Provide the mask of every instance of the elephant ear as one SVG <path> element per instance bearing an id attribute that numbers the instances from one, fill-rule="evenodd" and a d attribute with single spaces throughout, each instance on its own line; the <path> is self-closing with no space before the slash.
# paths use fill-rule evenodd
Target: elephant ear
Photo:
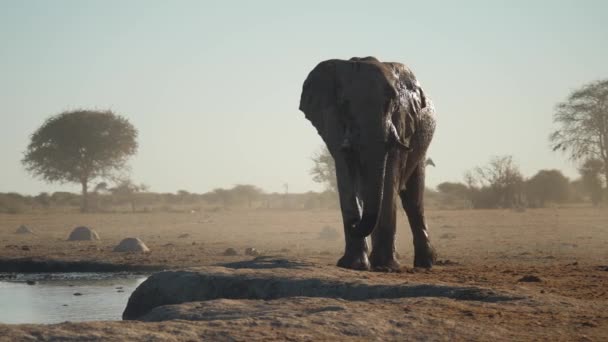
<path id="1" fill-rule="evenodd" d="M 320 136 L 325 140 L 328 136 L 327 132 L 329 123 L 328 122 L 335 113 L 337 109 L 337 95 L 338 91 L 337 86 L 335 61 L 329 60 L 320 63 L 310 72 L 303 85 L 299 108 L 304 113 L 306 118 L 310 121 L 317 130 Z"/>

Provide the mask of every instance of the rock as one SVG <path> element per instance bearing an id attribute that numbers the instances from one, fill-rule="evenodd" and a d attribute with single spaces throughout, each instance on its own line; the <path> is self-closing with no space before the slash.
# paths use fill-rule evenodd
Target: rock
<path id="1" fill-rule="evenodd" d="M 21 246 L 21 250 L 26 251 L 30 251 L 30 247 L 26 245 L 22 245 L 24 246 Z"/>
<path id="2" fill-rule="evenodd" d="M 340 236 L 339 232 L 334 228 L 327 226 L 326 226 L 319 232 L 318 237 L 319 239 L 328 240 L 335 240 L 339 238 Z"/>
<path id="3" fill-rule="evenodd" d="M 69 241 L 93 241 L 100 240 L 99 235 L 92 229 L 88 227 L 83 226 L 79 226 L 74 229 L 70 234 L 68 238 Z"/>
<path id="4" fill-rule="evenodd" d="M 77 292 L 72 295 L 76 296 L 82 296 L 82 293 Z"/>
<path id="5" fill-rule="evenodd" d="M 227 248 L 223 253 L 224 256 L 234 256 L 238 255 L 238 252 L 233 248 Z"/>
<path id="6" fill-rule="evenodd" d="M 186 271 L 167 271 L 154 274 L 145 281 L 133 292 L 123 313 L 123 319 L 130 320 L 139 319 L 155 308 L 160 306 L 218 299 L 258 299 L 267 300 L 290 297 L 307 297 L 340 298 L 348 300 L 359 300 L 384 298 L 433 297 L 494 302 L 518 299 L 522 298 L 477 287 L 472 287 L 405 283 L 399 278 L 376 278 L 364 279 L 354 276 L 357 272 L 324 265 L 317 265 L 305 262 L 265 257 L 259 257 L 254 260 L 228 264 L 224 267 L 214 266 L 203 267 Z"/>
<path id="7" fill-rule="evenodd" d="M 115 252 L 134 252 L 145 253 L 150 251 L 148 247 L 138 238 L 125 238 L 112 250 Z"/>
<path id="8" fill-rule="evenodd" d="M 182 234 L 177 237 L 179 238 L 189 238 L 190 236 L 190 234 L 184 233 L 186 234 Z"/>
<path id="9" fill-rule="evenodd" d="M 37 283 L 36 281 L 32 280 L 27 280 L 26 283 L 28 285 L 36 285 Z"/>
<path id="10" fill-rule="evenodd" d="M 540 282 L 542 281 L 538 276 L 532 275 L 526 275 L 518 280 L 518 282 Z"/>
<path id="11" fill-rule="evenodd" d="M 15 234 L 19 234 L 23 235 L 28 234 L 34 234 L 34 231 L 27 227 L 28 226 L 22 225 L 15 231 Z"/>
<path id="12" fill-rule="evenodd" d="M 245 249 L 245 255 L 252 256 L 259 256 L 260 253 L 254 248 L 250 247 Z"/>

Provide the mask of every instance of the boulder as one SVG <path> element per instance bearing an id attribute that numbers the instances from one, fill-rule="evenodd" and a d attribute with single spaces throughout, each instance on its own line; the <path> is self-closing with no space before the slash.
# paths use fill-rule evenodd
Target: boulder
<path id="1" fill-rule="evenodd" d="M 250 247 L 245 249 L 245 255 L 250 256 L 259 256 L 260 253 L 259 252 L 257 249 Z"/>
<path id="2" fill-rule="evenodd" d="M 24 225 L 21 225 L 15 232 L 15 234 L 34 234 L 34 231 L 28 227 Z"/>
<path id="3" fill-rule="evenodd" d="M 112 250 L 115 252 L 141 252 L 145 253 L 150 251 L 148 247 L 138 238 L 125 238 Z"/>
<path id="4" fill-rule="evenodd" d="M 74 228 L 74 229 L 70 234 L 68 238 L 69 241 L 93 241 L 100 240 L 99 236 L 96 231 L 88 227 L 82 226 L 81 226 Z"/>
<path id="5" fill-rule="evenodd" d="M 454 286 L 405 283 L 399 277 L 379 279 L 375 277 L 366 280 L 360 277 L 361 272 L 341 269 L 334 266 L 320 265 L 299 261 L 268 257 L 259 257 L 250 261 L 241 261 L 220 266 L 210 266 L 180 271 L 167 271 L 154 274 L 145 281 L 133 292 L 123 313 L 123 319 L 128 320 L 140 319 L 156 307 L 191 302 L 208 301 L 218 299 L 252 299 L 270 300 L 282 298 L 303 297 L 338 298 L 349 300 L 386 299 L 416 297 L 434 297 L 491 302 L 520 299 L 514 296 L 479 287 Z M 154 320 L 160 319 L 156 315 Z"/>

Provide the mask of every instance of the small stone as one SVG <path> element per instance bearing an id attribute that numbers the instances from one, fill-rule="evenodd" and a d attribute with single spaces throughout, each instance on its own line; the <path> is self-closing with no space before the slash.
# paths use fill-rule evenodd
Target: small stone
<path id="1" fill-rule="evenodd" d="M 34 232 L 28 227 L 24 225 L 22 225 L 14 232 L 17 234 L 34 234 Z"/>
<path id="2" fill-rule="evenodd" d="M 245 249 L 245 255 L 252 256 L 259 256 L 260 253 L 254 248 L 250 247 Z"/>
<path id="3" fill-rule="evenodd" d="M 238 252 L 233 248 L 227 248 L 223 253 L 224 256 L 234 256 L 238 255 Z"/>
<path id="4" fill-rule="evenodd" d="M 27 280 L 26 283 L 28 285 L 36 285 L 37 283 L 36 281 L 32 280 Z"/>
<path id="5" fill-rule="evenodd" d="M 77 292 L 72 295 L 76 296 L 82 296 L 82 293 Z"/>

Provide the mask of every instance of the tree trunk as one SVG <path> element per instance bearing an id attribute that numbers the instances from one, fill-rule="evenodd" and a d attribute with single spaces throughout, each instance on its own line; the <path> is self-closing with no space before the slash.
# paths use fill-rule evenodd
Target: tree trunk
<path id="1" fill-rule="evenodd" d="M 81 182 L 82 186 L 82 201 L 81 212 L 88 212 L 89 210 L 88 197 L 88 181 L 87 179 L 83 179 Z"/>

